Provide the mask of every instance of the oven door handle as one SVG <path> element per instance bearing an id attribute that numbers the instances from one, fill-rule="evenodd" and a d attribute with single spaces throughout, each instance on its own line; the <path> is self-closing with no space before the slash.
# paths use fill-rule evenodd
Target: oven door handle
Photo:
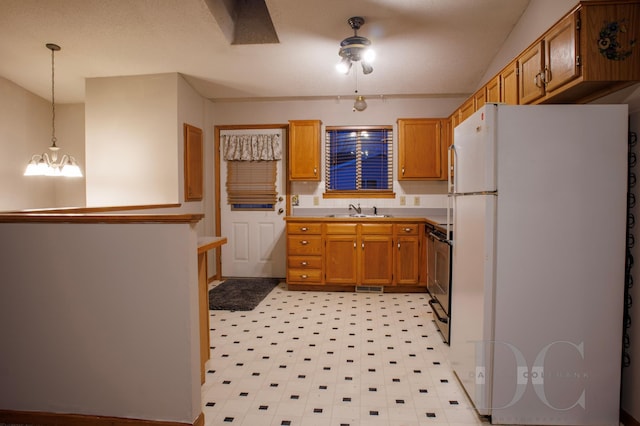
<path id="1" fill-rule="evenodd" d="M 448 318 L 444 318 L 439 315 L 438 310 L 435 306 L 434 307 L 435 301 L 432 299 L 428 302 L 432 309 L 432 310 L 436 317 L 438 321 L 447 324 L 448 322 Z"/>
<path id="2" fill-rule="evenodd" d="M 442 238 L 435 233 L 434 232 L 430 232 L 432 233 L 429 233 L 429 236 L 434 238 L 436 240 L 443 243 L 447 243 L 448 245 L 448 241 L 446 239 Z"/>

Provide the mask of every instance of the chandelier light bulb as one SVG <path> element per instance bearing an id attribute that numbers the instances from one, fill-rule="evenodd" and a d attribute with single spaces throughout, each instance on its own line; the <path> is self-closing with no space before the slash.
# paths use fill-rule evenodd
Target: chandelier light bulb
<path id="1" fill-rule="evenodd" d="M 353 107 L 354 112 L 356 111 L 360 112 L 364 111 L 367 107 L 367 104 L 363 95 L 357 95 Z"/>

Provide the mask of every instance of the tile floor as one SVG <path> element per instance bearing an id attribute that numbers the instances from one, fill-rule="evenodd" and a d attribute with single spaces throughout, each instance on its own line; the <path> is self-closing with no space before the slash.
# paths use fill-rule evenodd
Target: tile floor
<path id="1" fill-rule="evenodd" d="M 476 415 L 449 367 L 447 349 L 433 324 L 426 294 L 375 294 L 371 293 L 287 291 L 285 284 L 280 284 L 252 311 L 210 311 L 211 358 L 202 392 L 205 425 L 248 425 L 252 426 L 289 425 L 368 425 L 475 425 L 488 423 Z"/>

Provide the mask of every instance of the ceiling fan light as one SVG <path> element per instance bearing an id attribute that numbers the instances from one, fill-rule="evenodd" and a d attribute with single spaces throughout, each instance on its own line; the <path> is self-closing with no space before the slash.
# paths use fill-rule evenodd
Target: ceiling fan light
<path id="1" fill-rule="evenodd" d="M 362 56 L 362 61 L 366 62 L 370 64 L 373 63 L 376 57 L 376 54 L 374 50 L 370 48 L 366 49 L 365 49 L 361 56 Z"/>
<path id="2" fill-rule="evenodd" d="M 353 107 L 354 111 L 359 111 L 359 112 L 363 111 L 367 108 L 367 104 L 363 95 L 358 95 L 354 103 Z"/>
<path id="3" fill-rule="evenodd" d="M 337 64 L 336 65 L 336 70 L 341 73 L 344 74 L 348 74 L 351 68 L 352 64 L 351 60 L 350 59 L 345 57 Z"/>
<path id="4" fill-rule="evenodd" d="M 369 74 L 373 71 L 373 67 L 369 64 L 365 62 L 362 62 L 362 66 L 363 72 L 365 75 Z"/>

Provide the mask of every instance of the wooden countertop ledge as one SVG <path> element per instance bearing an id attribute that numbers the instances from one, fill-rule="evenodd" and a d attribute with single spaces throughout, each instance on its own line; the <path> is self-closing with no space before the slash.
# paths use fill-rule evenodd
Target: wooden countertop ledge
<path id="1" fill-rule="evenodd" d="M 114 224 L 135 223 L 197 223 L 205 216 L 202 214 L 103 214 L 69 213 L 5 213 L 0 215 L 0 223 L 110 223 Z"/>

